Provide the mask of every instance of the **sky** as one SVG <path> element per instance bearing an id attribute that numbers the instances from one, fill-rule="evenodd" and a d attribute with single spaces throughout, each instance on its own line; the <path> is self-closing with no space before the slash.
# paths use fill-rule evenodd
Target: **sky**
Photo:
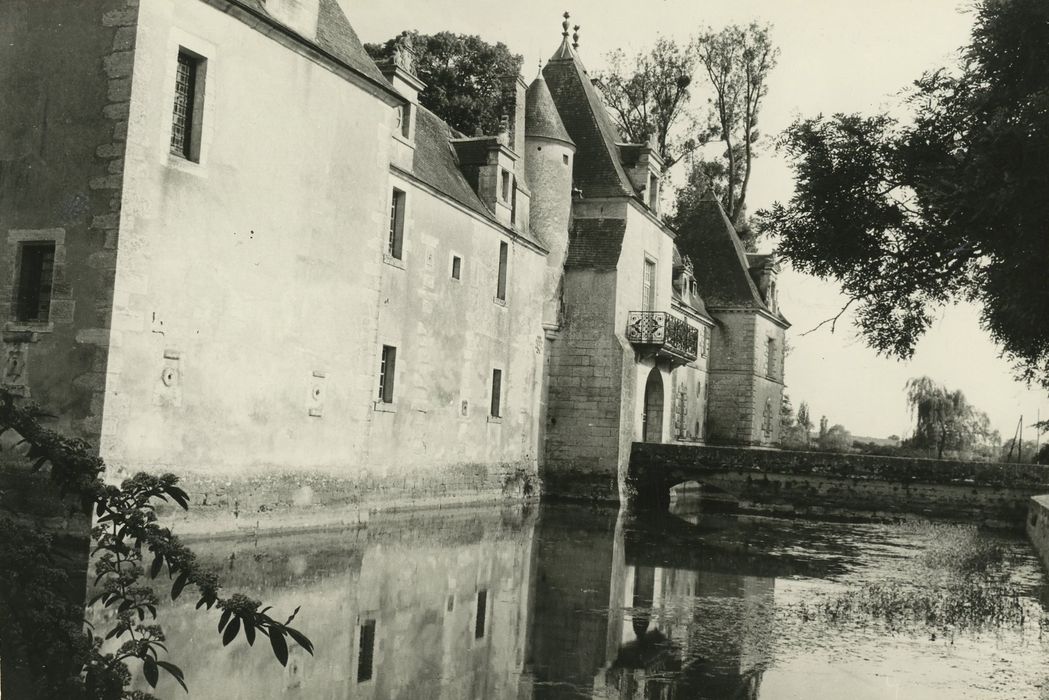
<path id="1" fill-rule="evenodd" d="M 778 65 L 769 78 L 769 93 L 762 111 L 760 129 L 773 138 L 798 117 L 839 112 L 871 112 L 897 106 L 899 93 L 924 71 L 954 62 L 958 48 L 966 43 L 972 23 L 966 0 L 656 0 L 532 0 L 528 2 L 492 2 L 488 0 L 402 0 L 398 2 L 340 0 L 363 42 L 381 42 L 406 29 L 477 34 L 489 42 L 501 41 L 524 58 L 523 75 L 529 82 L 560 43 L 562 12 L 570 11 L 572 24 L 580 24 L 580 56 L 589 71 L 599 71 L 609 51 L 620 48 L 630 55 L 650 46 L 659 34 L 683 40 L 707 26 L 717 29 L 732 23 L 766 22 L 772 25 L 772 39 L 782 49 Z M 856 436 L 908 436 L 913 424 L 903 395 L 907 378 L 927 375 L 953 389 L 961 389 L 1005 437 L 1012 436 L 1022 413 L 1026 439 L 1035 437 L 1029 426 L 1039 416 L 1049 419 L 1049 396 L 1013 380 L 1010 366 L 979 326 L 979 309 L 971 305 L 953 306 L 938 313 L 935 325 L 920 342 L 913 358 L 905 363 L 875 355 L 858 336 L 845 315 L 833 334 L 828 327 L 804 334 L 839 311 L 845 300 L 836 285 L 785 269 L 778 284 L 781 309 L 794 326 L 788 331 L 787 390 L 795 408 L 806 400 L 815 419 L 825 414 L 831 424 L 841 423 Z M 765 149 L 755 164 L 747 200 L 751 211 L 791 198 L 794 183 L 787 163 L 765 140 Z M 701 107 L 709 94 L 701 80 L 694 83 L 693 103 Z"/>

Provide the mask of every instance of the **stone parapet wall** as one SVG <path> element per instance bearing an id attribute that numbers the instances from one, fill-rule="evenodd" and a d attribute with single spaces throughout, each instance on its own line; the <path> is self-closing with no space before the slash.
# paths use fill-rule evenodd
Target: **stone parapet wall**
<path id="1" fill-rule="evenodd" d="M 891 519 L 906 516 L 959 518 L 987 525 L 1019 528 L 1026 515 L 1030 496 L 1049 491 L 1049 469 L 1035 465 L 982 463 L 895 457 L 701 446 L 634 444 L 627 490 L 639 504 L 664 504 L 671 486 L 691 481 L 732 495 L 744 511 L 782 514 L 865 519 Z"/>
<path id="2" fill-rule="evenodd" d="M 1032 496 L 1028 501 L 1028 509 L 1026 525 L 1026 533 L 1044 565 L 1049 569 L 1049 495 Z"/>

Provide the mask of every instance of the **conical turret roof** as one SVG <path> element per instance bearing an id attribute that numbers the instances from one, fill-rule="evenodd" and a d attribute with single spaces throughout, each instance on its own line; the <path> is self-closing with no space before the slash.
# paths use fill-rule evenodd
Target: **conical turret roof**
<path id="1" fill-rule="evenodd" d="M 575 145 L 564 126 L 546 82 L 540 74 L 527 89 L 526 100 L 525 133 L 527 137 L 538 137 L 561 141 L 571 145 Z"/>

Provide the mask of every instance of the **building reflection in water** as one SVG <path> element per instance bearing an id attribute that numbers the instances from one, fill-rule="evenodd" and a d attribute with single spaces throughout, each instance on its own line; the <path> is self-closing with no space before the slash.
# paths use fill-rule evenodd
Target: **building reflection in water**
<path id="1" fill-rule="evenodd" d="M 193 611 L 194 597 L 179 601 L 162 616 L 172 659 L 186 670 L 192 698 L 446 698 L 450 699 L 667 698 L 756 698 L 767 663 L 775 573 L 761 557 L 704 545 L 698 526 L 674 518 L 657 521 L 632 520 L 614 511 L 543 505 L 542 509 L 468 510 L 459 515 L 415 516 L 358 530 L 287 535 L 247 541 L 200 541 L 193 544 L 212 565 L 221 566 L 227 591 L 242 590 L 285 612 L 302 605 L 295 625 L 309 634 L 316 645 L 315 658 L 294 647 L 287 668 L 280 668 L 265 643 L 250 649 L 241 638 L 225 649 L 214 629 L 218 615 Z M 181 690 L 163 678 L 158 697 L 184 697 Z"/>
<path id="2" fill-rule="evenodd" d="M 539 524 L 537 540 L 535 613 L 530 645 L 528 674 L 532 677 L 535 699 L 584 697 L 634 699 L 702 698 L 734 699 L 757 698 L 763 670 L 768 666 L 775 576 L 747 574 L 747 557 L 695 556 L 699 532 L 678 520 L 664 517 L 649 523 L 592 514 L 586 527 L 578 524 L 579 512 L 547 507 Z M 677 526 L 676 538 L 659 538 Z M 574 527 L 573 537 L 563 536 Z"/>

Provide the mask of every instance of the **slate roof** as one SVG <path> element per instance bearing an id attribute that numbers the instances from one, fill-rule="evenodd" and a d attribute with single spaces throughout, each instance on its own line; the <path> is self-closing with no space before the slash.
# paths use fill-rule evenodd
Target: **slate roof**
<path id="1" fill-rule="evenodd" d="M 415 108 L 416 120 L 415 145 L 412 172 L 419 180 L 490 221 L 499 223 L 493 212 L 483 203 L 466 179 L 460 167 L 458 156 L 450 141 L 463 137 L 432 112 L 418 104 Z M 535 245 L 544 247 L 530 232 L 514 228 L 517 234 Z"/>
<path id="2" fill-rule="evenodd" d="M 527 89 L 526 96 L 525 135 L 531 137 L 538 137 L 561 141 L 574 145 L 559 115 L 548 86 L 540 74 Z"/>
<path id="3" fill-rule="evenodd" d="M 622 219 L 574 219 L 569 234 L 569 243 L 565 261 L 565 268 L 587 268 L 609 270 L 617 268 L 626 227 L 626 221 Z"/>
<path id="4" fill-rule="evenodd" d="M 381 73 L 366 51 L 337 0 L 320 0 L 319 14 L 316 41 L 320 46 L 368 77 L 386 83 Z"/>
<path id="5" fill-rule="evenodd" d="M 417 114 L 413 168 L 414 175 L 425 183 L 475 212 L 495 222 L 495 216 L 483 203 L 466 180 L 459 166 L 458 157 L 449 141 L 457 135 L 447 124 L 432 112 L 420 105 L 415 108 Z"/>
<path id="6" fill-rule="evenodd" d="M 575 186 L 580 188 L 584 197 L 635 195 L 635 190 L 620 162 L 617 143 L 623 140 L 609 116 L 602 100 L 581 62 L 566 38 L 561 46 L 544 68 L 542 72 L 562 121 L 570 137 L 577 147 L 573 173 Z"/>
<path id="7" fill-rule="evenodd" d="M 782 315 L 770 311 L 763 301 L 751 276 L 748 258 L 732 224 L 728 219 L 720 203 L 709 193 L 700 200 L 696 211 L 678 226 L 679 239 L 687 241 L 686 249 L 702 251 L 700 255 L 692 256 L 695 274 L 700 293 L 709 308 L 716 310 L 720 307 L 737 308 L 751 308 L 765 311 L 784 321 Z"/>
<path id="8" fill-rule="evenodd" d="M 393 94 L 397 94 L 386 80 L 368 55 L 337 0 L 320 0 L 316 36 L 304 36 L 283 24 L 267 10 L 262 0 L 226 0 L 231 4 L 243 7 L 254 13 L 268 18 L 281 26 L 304 42 L 319 47 L 364 76 Z"/>

